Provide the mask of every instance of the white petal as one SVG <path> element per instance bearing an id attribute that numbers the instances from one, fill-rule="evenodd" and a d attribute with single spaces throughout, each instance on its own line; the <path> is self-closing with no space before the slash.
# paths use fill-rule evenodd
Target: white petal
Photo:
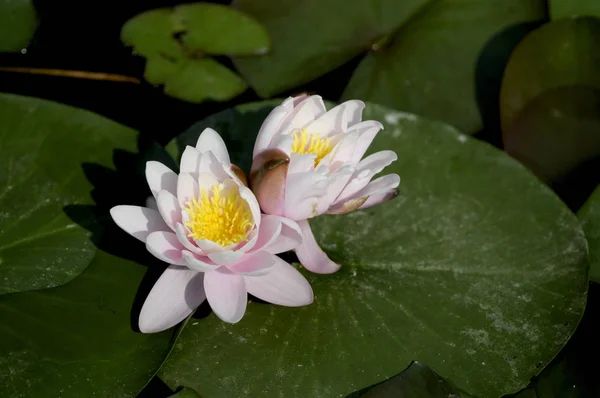
<path id="1" fill-rule="evenodd" d="M 294 220 L 299 220 L 313 217 L 318 215 L 317 208 L 320 198 L 325 195 L 327 187 L 327 176 L 313 171 L 313 172 L 289 174 L 286 182 L 285 203 L 285 215 Z"/>
<path id="2" fill-rule="evenodd" d="M 145 203 L 145 207 L 150 209 L 153 210 L 158 211 L 158 206 L 156 200 L 157 199 L 153 196 L 148 196 Z"/>
<path id="3" fill-rule="evenodd" d="M 194 240 L 194 241 L 199 248 L 207 255 L 211 253 L 217 252 L 219 251 L 226 250 L 227 249 L 217 243 L 210 240 L 202 239 L 204 240 Z"/>
<path id="4" fill-rule="evenodd" d="M 296 106 L 290 114 L 285 122 L 291 124 L 291 130 L 302 129 L 319 117 L 326 113 L 326 108 L 321 97 L 317 95 L 312 95 Z"/>
<path id="5" fill-rule="evenodd" d="M 226 145 L 221 136 L 214 130 L 210 128 L 206 128 L 200 135 L 197 142 L 196 147 L 203 154 L 208 151 L 212 152 L 216 156 L 218 160 L 226 164 L 227 165 L 231 165 L 230 159 Z"/>
<path id="6" fill-rule="evenodd" d="M 307 172 L 314 168 L 315 158 L 316 160 L 316 155 L 312 154 L 306 154 L 292 153 L 290 157 L 290 162 L 288 168 L 288 174 Z"/>
<path id="7" fill-rule="evenodd" d="M 146 333 L 154 333 L 162 331 L 174 326 L 183 320 L 193 312 L 205 299 L 203 283 L 204 275 L 186 268 L 172 265 L 165 270 L 151 290 L 142 307 L 139 319 L 139 327 L 141 332 Z"/>
<path id="8" fill-rule="evenodd" d="M 112 208 L 110 211 L 111 216 L 116 224 L 122 229 L 134 237 L 144 242 L 149 234 L 155 231 L 168 231 L 169 228 L 161 216 L 158 211 L 143 207 L 138 206 L 120 205 Z"/>
<path id="9" fill-rule="evenodd" d="M 175 232 L 175 227 L 177 223 L 181 223 L 181 208 L 177 198 L 173 194 L 165 190 L 163 190 L 158 193 L 157 199 L 157 203 L 160 213 L 167 224 Z"/>
<path id="10" fill-rule="evenodd" d="M 293 99 L 291 98 L 286 99 L 282 105 L 273 109 L 264 121 L 260 129 L 254 146 L 253 157 L 269 147 L 271 142 L 279 131 L 284 120 L 293 109 Z"/>
<path id="11" fill-rule="evenodd" d="M 336 200 L 336 203 L 340 203 L 346 201 L 349 197 L 354 197 L 357 192 L 364 188 L 375 175 L 380 172 L 391 163 L 397 160 L 397 154 L 389 149 L 372 154 L 357 164 L 354 174 L 351 180 L 340 194 Z"/>
<path id="12" fill-rule="evenodd" d="M 175 232 L 178 239 L 181 244 L 188 250 L 196 254 L 200 255 L 204 255 L 203 251 L 199 248 L 192 242 L 188 236 L 189 233 L 184 225 L 180 223 L 178 223 L 175 228 Z"/>
<path id="13" fill-rule="evenodd" d="M 210 260 L 217 264 L 222 265 L 226 265 L 233 264 L 239 261 L 244 257 L 245 253 L 231 250 L 224 250 L 222 251 L 214 252 L 207 255 Z"/>
<path id="14" fill-rule="evenodd" d="M 159 191 L 166 190 L 174 194 L 176 193 L 177 181 L 177 174 L 161 163 L 156 161 L 150 161 L 146 163 L 145 175 L 152 194 L 156 197 Z"/>
<path id="15" fill-rule="evenodd" d="M 277 254 L 291 250 L 299 246 L 302 242 L 302 233 L 297 223 L 291 219 L 283 217 L 270 215 L 263 215 L 263 223 L 266 222 L 265 218 L 275 219 L 275 221 L 280 223 L 281 227 L 274 233 L 272 238 L 267 241 L 260 250 L 263 250 L 273 254 Z M 262 229 L 265 224 L 261 224 Z"/>
<path id="16" fill-rule="evenodd" d="M 351 156 L 348 160 L 349 163 L 354 164 L 358 163 L 364 155 L 374 139 L 378 132 L 383 129 L 383 125 L 376 121 L 365 121 L 353 126 L 352 131 L 356 131 L 359 135 L 358 139 L 356 142 L 354 150 Z"/>
<path id="17" fill-rule="evenodd" d="M 360 122 L 365 105 L 362 101 L 356 100 L 349 100 L 333 108 L 306 127 L 308 133 L 318 133 L 322 137 L 326 137 L 338 133 L 346 132 L 348 126 L 353 125 Z"/>
<path id="18" fill-rule="evenodd" d="M 282 151 L 289 156 L 292 154 L 292 148 L 294 140 L 292 134 L 280 134 L 274 138 L 269 148 L 274 149 L 278 149 Z"/>
<path id="19" fill-rule="evenodd" d="M 350 166 L 344 166 L 336 172 L 329 177 L 328 182 L 326 193 L 319 201 L 318 212 L 322 213 L 326 212 L 330 205 L 334 203 L 336 199 L 345 187 L 352 176 L 354 172 L 353 168 Z"/>
<path id="20" fill-rule="evenodd" d="M 224 267 L 222 267 L 214 271 L 205 273 L 204 286 L 207 299 L 214 313 L 222 320 L 226 322 L 233 323 L 239 322 L 245 313 L 247 302 L 247 293 L 243 277 L 233 273 Z"/>
<path id="21" fill-rule="evenodd" d="M 253 192 L 248 188 L 242 185 L 238 185 L 239 193 L 241 198 L 246 201 L 250 209 L 255 225 L 258 227 L 260 226 L 261 217 L 260 206 Z"/>
<path id="22" fill-rule="evenodd" d="M 272 254 L 265 251 L 260 251 L 249 255 L 245 256 L 243 260 L 235 264 L 228 266 L 228 269 L 240 275 L 250 275 L 254 276 L 259 275 L 263 275 L 269 272 L 271 268 L 275 263 L 277 257 Z"/>
<path id="23" fill-rule="evenodd" d="M 315 239 L 310 226 L 308 220 L 298 221 L 298 224 L 302 230 L 303 240 L 302 244 L 295 249 L 296 253 L 301 264 L 307 269 L 312 272 L 322 274 L 328 274 L 336 272 L 340 269 L 341 265 L 334 262 L 327 256 L 319 246 Z"/>
<path id="24" fill-rule="evenodd" d="M 271 303 L 279 305 L 292 307 L 308 305 L 312 303 L 314 298 L 312 288 L 306 279 L 295 268 L 276 256 L 275 256 L 275 263 L 265 275 L 257 276 L 244 276 L 246 287 L 248 292 L 258 298 Z"/>
<path id="25" fill-rule="evenodd" d="M 188 173 L 181 173 L 178 178 L 177 187 L 177 195 L 181 208 L 184 209 L 187 205 L 188 202 L 192 201 L 192 198 L 199 198 L 199 186 L 197 181 Z"/>
<path id="26" fill-rule="evenodd" d="M 232 173 L 230 163 L 226 164 L 218 159 L 215 154 L 209 151 L 202 154 L 200 160 L 200 164 L 199 171 L 202 173 L 208 173 L 213 175 L 217 180 L 221 181 L 225 179 L 231 178 Z"/>
<path id="27" fill-rule="evenodd" d="M 209 272 L 217 269 L 219 266 L 215 264 L 207 258 L 202 259 L 201 256 L 195 256 L 190 252 L 186 250 L 182 250 L 182 257 L 184 261 L 186 266 L 195 271 L 200 272 Z"/>
<path id="28" fill-rule="evenodd" d="M 181 158 L 180 165 L 180 173 L 199 173 L 200 159 L 201 156 L 199 151 L 195 148 L 190 146 L 186 146 Z"/>
<path id="29" fill-rule="evenodd" d="M 351 199 L 363 197 L 385 193 L 393 189 L 398 187 L 400 183 L 400 176 L 396 174 L 390 174 L 378 178 L 372 181 L 363 189 L 352 196 Z"/>
<path id="30" fill-rule="evenodd" d="M 184 248 L 179 241 L 176 235 L 171 232 L 154 232 L 149 234 L 146 240 L 146 244 L 147 250 L 157 258 L 170 264 L 186 265 L 181 256 L 181 252 Z"/>

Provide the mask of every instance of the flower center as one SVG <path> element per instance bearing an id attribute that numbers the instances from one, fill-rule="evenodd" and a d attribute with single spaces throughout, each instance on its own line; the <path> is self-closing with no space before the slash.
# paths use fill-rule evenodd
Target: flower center
<path id="1" fill-rule="evenodd" d="M 246 201 L 242 199 L 237 190 L 225 190 L 223 185 L 214 185 L 211 191 L 202 190 L 199 200 L 194 197 L 187 205 L 185 209 L 189 215 L 190 220 L 184 224 L 190 229 L 189 237 L 198 240 L 210 240 L 222 246 L 236 244 L 244 240 L 254 224 L 252 214 Z"/>
<path id="2" fill-rule="evenodd" d="M 316 167 L 323 158 L 332 151 L 333 147 L 329 138 L 325 139 L 320 137 L 320 135 L 316 133 L 307 133 L 306 129 L 298 130 L 294 135 L 294 141 L 292 147 L 292 152 L 302 154 L 312 154 L 316 155 L 314 166 Z"/>

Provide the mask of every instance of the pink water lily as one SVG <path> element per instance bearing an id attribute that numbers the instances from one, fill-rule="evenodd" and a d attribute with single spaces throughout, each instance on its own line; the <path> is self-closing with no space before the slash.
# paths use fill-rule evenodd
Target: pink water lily
<path id="1" fill-rule="evenodd" d="M 286 217 L 297 221 L 303 233 L 303 243 L 295 249 L 301 264 L 312 272 L 321 273 L 333 273 L 341 267 L 332 260 L 319 248 L 307 219 L 323 214 L 344 214 L 357 209 L 363 209 L 380 203 L 396 196 L 400 178 L 397 174 L 389 174 L 372 180 L 374 176 L 398 158 L 392 150 L 384 150 L 362 158 L 376 135 L 384 127 L 377 121 L 362 121 L 362 112 L 365 106 L 362 101 L 352 100 L 343 103 L 327 112 L 320 95 L 290 97 L 270 113 L 260 128 L 253 152 L 254 159 L 250 176 L 251 185 L 264 213 Z"/>
<path id="2" fill-rule="evenodd" d="M 140 331 L 148 333 L 158 332 L 174 326 L 188 316 L 206 299 L 217 316 L 225 322 L 237 323 L 245 313 L 248 293 L 268 302 L 285 306 L 300 306 L 310 304 L 313 299 L 313 292 L 307 280 L 293 267 L 275 255 L 301 245 L 301 231 L 296 222 L 280 216 L 261 214 L 259 205 L 254 195 L 237 175 L 238 169 L 231 165 L 229 155 L 221 137 L 213 129 L 206 129 L 200 136 L 195 147 L 188 146 L 182 155 L 179 175 L 159 162 L 147 162 L 146 177 L 156 203 L 151 200 L 147 207 L 123 205 L 111 209 L 111 217 L 125 231 L 145 243 L 149 252 L 170 265 L 154 285 L 142 308 L 139 320 Z"/>

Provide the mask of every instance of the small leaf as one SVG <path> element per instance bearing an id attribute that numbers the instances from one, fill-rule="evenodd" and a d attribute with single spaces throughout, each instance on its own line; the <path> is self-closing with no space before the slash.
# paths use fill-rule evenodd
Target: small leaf
<path id="1" fill-rule="evenodd" d="M 175 9 L 175 16 L 185 28 L 185 32 L 181 37 L 182 42 L 188 49 L 208 54 L 225 55 L 242 55 L 263 54 L 267 52 L 270 47 L 269 37 L 265 28 L 254 19 L 235 9 L 227 6 L 205 3 L 179 5 Z"/>
<path id="2" fill-rule="evenodd" d="M 434 371 L 422 363 L 416 362 L 412 362 L 409 367 L 399 374 L 380 384 L 360 395 L 360 397 L 369 398 L 411 398 L 415 397 L 424 398 L 467 398 L 468 396 L 457 389 L 449 383 Z"/>
<path id="3" fill-rule="evenodd" d="M 0 0 L 0 52 L 18 52 L 27 47 L 35 32 L 37 25 L 37 20 L 35 8 L 32 0 Z"/>
<path id="4" fill-rule="evenodd" d="M 595 16 L 600 17 L 600 3 L 596 0 L 548 0 L 550 16 L 552 20 L 563 18 L 568 18 L 576 16 Z"/>
<path id="5" fill-rule="evenodd" d="M 600 283 L 600 185 L 599 185 L 578 212 L 577 215 L 581 221 L 589 247 L 590 265 L 590 279 L 596 282 Z"/>
<path id="6" fill-rule="evenodd" d="M 171 96 L 193 103 L 198 103 L 208 99 L 219 101 L 226 101 L 240 94 L 245 91 L 247 87 L 245 82 L 236 74 L 212 59 L 208 58 L 197 60 L 188 60 L 180 63 L 176 72 L 168 76 L 165 82 L 165 93 Z"/>
<path id="7" fill-rule="evenodd" d="M 168 8 L 163 8 L 144 12 L 134 17 L 126 22 L 121 31 L 121 40 L 127 45 L 132 46 L 135 52 L 145 57 L 155 57 L 159 55 L 176 59 L 186 58 L 183 49 L 176 40 L 175 36 L 182 28 L 173 17 L 172 9 Z"/>
<path id="8" fill-rule="evenodd" d="M 540 95 L 547 91 L 561 87 L 570 86 L 581 86 L 600 89 L 600 27 L 600 20 L 592 17 L 564 19 L 546 24 L 532 32 L 520 43 L 512 54 L 506 69 L 503 81 L 500 100 L 502 125 L 503 131 L 508 131 L 512 123 L 527 104 Z"/>
<path id="9" fill-rule="evenodd" d="M 173 389 L 187 385 L 203 396 L 283 396 L 287 397 L 344 396 L 396 375 L 414 359 L 429 365 L 456 387 L 480 397 L 496 397 L 522 389 L 559 352 L 574 331 L 584 309 L 588 284 L 588 251 L 582 229 L 572 212 L 542 183 L 507 154 L 461 134 L 449 126 L 368 103 L 363 117 L 385 123 L 369 151 L 396 150 L 399 159 L 385 170 L 403 177 L 399 196 L 386 204 L 341 216 L 323 216 L 310 220 L 316 239 L 333 260 L 342 264 L 341 270 L 333 275 L 317 275 L 302 271 L 312 285 L 316 299 L 309 307 L 289 308 L 251 301 L 243 319 L 235 325 L 224 324 L 213 313 L 194 322 L 188 322 L 158 376 Z M 187 145 L 194 145 L 204 127 L 215 128 L 226 140 L 233 163 L 247 168 L 258 129 L 272 107 L 271 102 L 245 105 L 224 111 L 194 125 L 176 141 L 180 151 Z"/>
<path id="10" fill-rule="evenodd" d="M 90 240 L 91 234 L 87 229 L 98 231 L 96 219 L 87 213 L 74 210 L 74 205 L 94 204 L 89 191 L 93 188 L 86 175 L 86 166 L 83 162 L 92 162 L 107 167 L 112 166 L 112 158 L 116 147 L 128 150 L 136 150 L 136 133 L 130 129 L 87 111 L 39 99 L 0 93 L 0 192 L 0 294 L 28 290 L 49 288 L 69 282 L 86 268 L 93 257 L 96 249 Z"/>

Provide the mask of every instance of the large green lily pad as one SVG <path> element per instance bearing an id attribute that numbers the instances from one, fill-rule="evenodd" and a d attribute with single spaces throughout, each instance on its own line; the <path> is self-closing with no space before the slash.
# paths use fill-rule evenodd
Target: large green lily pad
<path id="1" fill-rule="evenodd" d="M 590 279 L 600 283 L 600 186 L 598 186 L 577 214 L 580 220 L 588 242 L 590 261 Z"/>
<path id="2" fill-rule="evenodd" d="M 64 284 L 78 275 L 86 268 L 93 257 L 96 249 L 90 240 L 92 233 L 88 231 L 97 221 L 86 212 L 81 212 L 77 205 L 94 203 L 89 193 L 93 187 L 84 171 L 84 163 L 93 163 L 111 168 L 114 148 L 120 148 L 132 151 L 136 149 L 136 133 L 130 129 L 93 113 L 39 99 L 6 94 L 0 94 L 0 293 L 4 293 L 47 288 Z"/>
<path id="3" fill-rule="evenodd" d="M 600 2 L 593 0 L 548 0 L 549 12 L 552 19 L 568 18 L 576 16 L 595 16 L 600 17 Z"/>
<path id="4" fill-rule="evenodd" d="M 52 289 L 5 295 L 0 300 L 0 387 L 4 396 L 17 398 L 42 397 L 76 398 L 81 397 L 134 397 L 152 377 L 166 356 L 170 348 L 174 330 L 157 334 L 143 334 L 132 330 L 132 306 L 139 285 L 146 271 L 144 266 L 106 253 L 99 249 L 89 268 L 75 280 L 66 285 Z M 113 229 L 113 234 L 121 239 L 130 240 L 131 251 L 143 249 L 143 244 Z"/>
<path id="5" fill-rule="evenodd" d="M 32 0 L 0 0 L 0 52 L 18 52 L 27 47 L 34 34 L 37 24 L 36 11 Z"/>
<path id="6" fill-rule="evenodd" d="M 334 275 L 307 275 L 315 292 L 315 303 L 304 308 L 285 308 L 252 301 L 243 320 L 235 325 L 225 324 L 212 315 L 188 323 L 159 375 L 170 387 L 189 386 L 205 397 L 281 395 L 286 397 L 343 396 L 382 381 L 402 371 L 413 360 L 422 361 L 461 390 L 486 398 L 518 391 L 552 359 L 573 333 L 584 311 L 588 282 L 587 244 L 577 219 L 548 188 L 512 158 L 482 142 L 475 141 L 446 125 L 374 105 L 366 105 L 365 118 L 383 121 L 386 128 L 375 140 L 370 151 L 394 149 L 400 159 L 387 169 L 402 176 L 399 196 L 387 204 L 342 216 L 323 216 L 311 222 L 318 241 L 331 257 L 344 266 Z M 221 133 L 232 150 L 232 160 L 247 167 L 249 158 L 237 158 L 241 148 L 251 148 L 258 128 L 271 105 L 252 104 L 225 111 L 195 125 L 178 139 L 179 149 L 195 142 L 197 135 L 209 124 Z"/>
<path id="7" fill-rule="evenodd" d="M 473 133 L 480 129 L 482 124 L 476 97 L 476 79 L 479 74 L 485 75 L 480 62 L 486 53 L 502 62 L 496 50 L 484 51 L 493 42 L 506 46 L 504 37 L 512 35 L 511 29 L 520 24 L 545 18 L 544 0 L 497 0 L 475 1 L 453 0 L 385 0 L 377 2 L 365 0 L 308 1 L 280 0 L 261 1 L 247 0 L 236 0 L 233 5 L 254 17 L 267 27 L 273 42 L 272 52 L 263 57 L 236 59 L 236 66 L 261 97 L 269 97 L 307 82 L 336 68 L 360 54 L 365 54 L 343 94 L 343 99 L 357 98 L 416 113 L 434 119 L 446 121 L 469 133 Z"/>

